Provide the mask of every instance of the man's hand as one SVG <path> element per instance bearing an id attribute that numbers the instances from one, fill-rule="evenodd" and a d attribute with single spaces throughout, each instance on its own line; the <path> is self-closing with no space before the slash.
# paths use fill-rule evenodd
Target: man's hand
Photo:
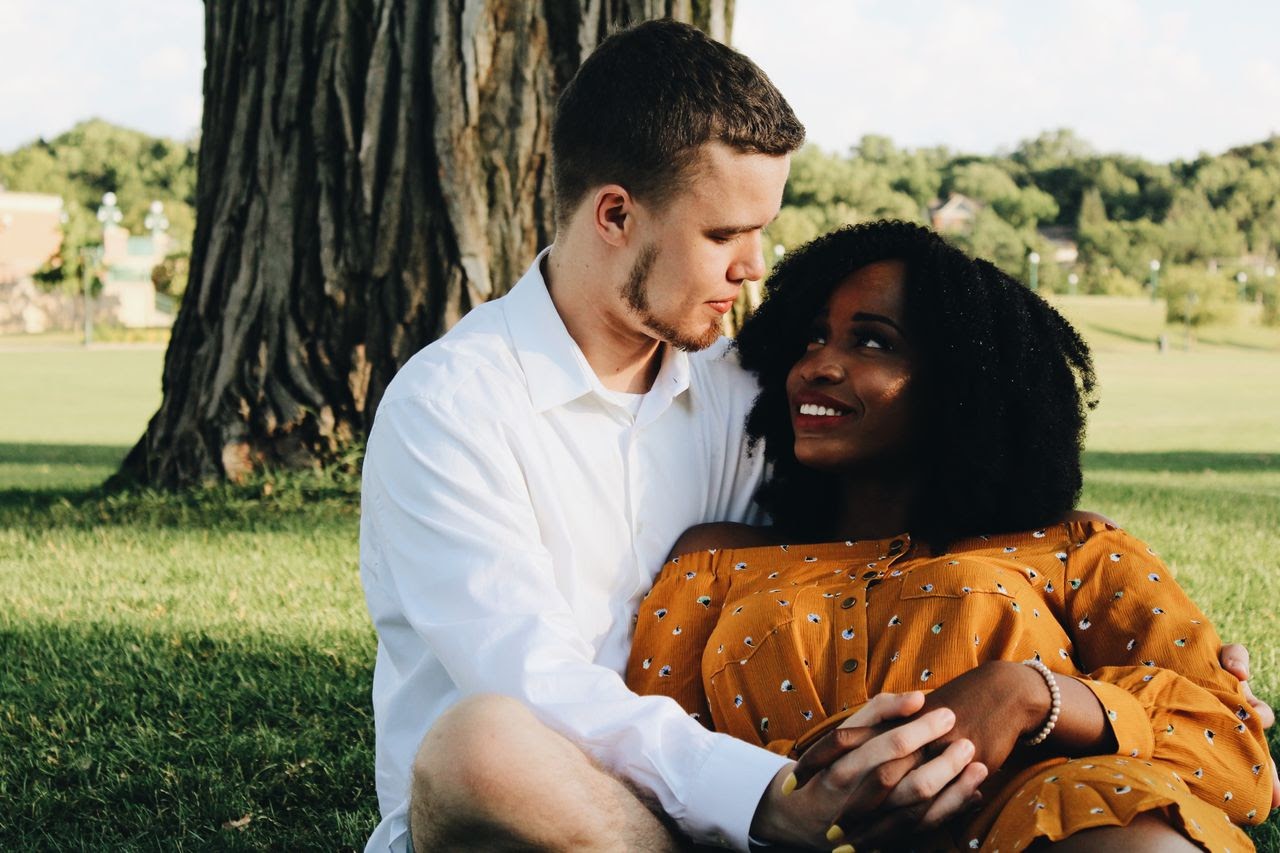
<path id="1" fill-rule="evenodd" d="M 973 744 L 964 740 L 955 741 L 933 759 L 923 763 L 923 749 L 951 730 L 956 716 L 946 708 L 932 711 L 886 729 L 886 722 L 914 716 L 924 704 L 923 693 L 880 694 L 809 749 L 792 769 L 780 772 L 758 806 L 751 833 L 762 840 L 805 846 L 853 843 L 860 846 L 888 838 L 909 828 L 915 830 L 937 826 L 973 803 L 977 786 L 986 776 L 986 767 L 972 764 Z"/>
<path id="2" fill-rule="evenodd" d="M 1220 653 L 1220 661 L 1223 668 L 1241 681 L 1245 697 L 1258 716 L 1264 729 L 1272 726 L 1275 721 L 1275 714 L 1270 706 L 1255 696 L 1248 683 L 1250 675 L 1248 649 L 1242 645 L 1233 643 L 1222 646 Z M 1270 762 L 1272 780 L 1272 809 L 1280 808 L 1280 778 L 1277 774 L 1276 764 L 1274 760 Z"/>

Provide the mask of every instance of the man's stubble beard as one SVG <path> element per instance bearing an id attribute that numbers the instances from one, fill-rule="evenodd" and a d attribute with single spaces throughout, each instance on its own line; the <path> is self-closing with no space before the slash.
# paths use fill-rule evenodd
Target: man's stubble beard
<path id="1" fill-rule="evenodd" d="M 648 301 L 648 280 L 659 253 L 656 245 L 650 244 L 641 249 L 628 275 L 628 279 L 622 290 L 624 301 L 648 331 L 656 338 L 686 351 L 698 351 L 709 347 L 721 336 L 722 328 L 720 321 L 712 321 L 702 335 L 694 337 L 685 333 L 654 315 Z"/>

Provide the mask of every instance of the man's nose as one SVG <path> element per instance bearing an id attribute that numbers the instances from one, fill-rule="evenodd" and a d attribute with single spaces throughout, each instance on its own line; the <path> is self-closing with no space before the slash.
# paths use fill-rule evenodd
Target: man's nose
<path id="1" fill-rule="evenodd" d="M 730 272 L 730 278 L 738 282 L 750 280 L 755 281 L 762 279 L 765 274 L 765 267 L 761 236 L 757 233 L 752 233 L 742 242 L 743 252 Z"/>

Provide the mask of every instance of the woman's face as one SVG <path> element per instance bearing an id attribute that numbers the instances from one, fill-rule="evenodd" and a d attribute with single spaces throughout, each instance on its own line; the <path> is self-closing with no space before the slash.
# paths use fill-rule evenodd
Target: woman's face
<path id="1" fill-rule="evenodd" d="M 795 437 L 795 457 L 805 467 L 835 471 L 877 466 L 901 460 L 909 444 L 912 430 L 912 381 L 915 359 L 905 320 L 905 265 L 899 260 L 877 262 L 858 269 L 837 285 L 823 310 L 815 317 L 805 353 L 789 371 L 786 385 Z"/>

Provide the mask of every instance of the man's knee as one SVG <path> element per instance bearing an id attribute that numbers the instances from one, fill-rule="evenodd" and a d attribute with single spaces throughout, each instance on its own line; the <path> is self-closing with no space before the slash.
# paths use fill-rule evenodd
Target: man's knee
<path id="1" fill-rule="evenodd" d="M 510 778 L 512 768 L 526 756 L 531 748 L 541 750 L 552 748 L 547 742 L 564 740 L 548 729 L 518 700 L 496 694 L 481 694 L 463 699 L 440 717 L 425 736 L 413 763 L 414 786 L 454 792 L 469 799 L 478 794 L 490 796 Z M 562 748 L 566 758 L 571 758 L 576 749 L 564 742 L 573 752 Z"/>
<path id="2" fill-rule="evenodd" d="M 415 835 L 456 845 L 457 839 L 469 839 L 468 849 L 504 849 L 504 840 L 539 849 L 590 850 L 616 849 L 618 837 L 647 839 L 635 849 L 669 849 L 672 842 L 665 828 L 624 785 L 603 772 L 575 745 L 540 722 L 528 708 L 516 700 L 496 695 L 479 695 L 461 701 L 438 719 L 422 742 L 414 762 L 411 798 L 411 823 Z"/>

